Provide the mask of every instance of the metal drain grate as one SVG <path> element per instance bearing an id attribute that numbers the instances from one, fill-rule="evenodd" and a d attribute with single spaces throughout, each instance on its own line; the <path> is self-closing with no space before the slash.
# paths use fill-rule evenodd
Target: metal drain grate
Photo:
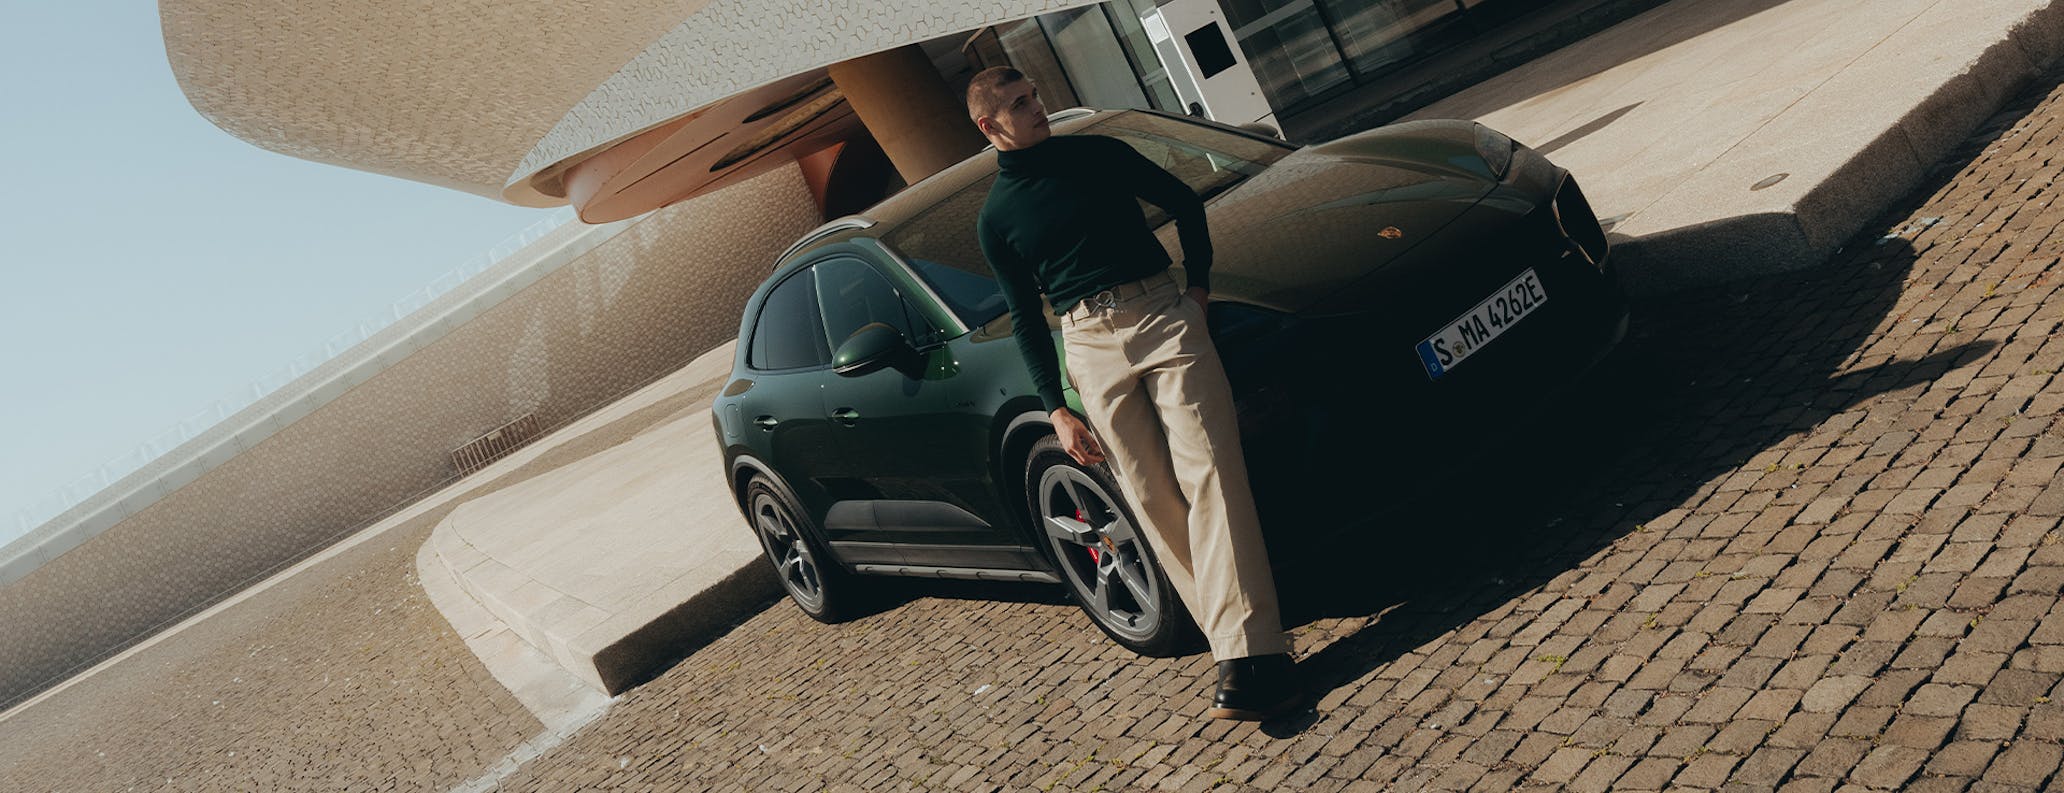
<path id="1" fill-rule="evenodd" d="M 534 414 L 526 414 L 450 452 L 451 461 L 461 476 L 468 475 L 505 456 L 536 438 L 539 433 L 538 425 Z"/>

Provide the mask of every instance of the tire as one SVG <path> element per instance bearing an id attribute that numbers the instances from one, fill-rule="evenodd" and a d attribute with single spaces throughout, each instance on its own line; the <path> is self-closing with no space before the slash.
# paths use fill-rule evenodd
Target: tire
<path id="1" fill-rule="evenodd" d="M 808 616 L 822 623 L 837 623 L 852 615 L 856 599 L 856 584 L 814 538 L 801 510 L 786 497 L 763 475 L 755 474 L 744 491 L 748 523 L 789 597 Z"/>
<path id="2" fill-rule="evenodd" d="M 1190 654 L 1202 637 L 1165 575 L 1119 487 L 1101 467 L 1083 467 L 1068 456 L 1054 436 L 1046 436 L 1032 446 L 1028 454 L 1024 487 L 1029 515 L 1039 545 L 1068 592 L 1095 625 L 1116 642 L 1142 656 L 1171 657 Z"/>

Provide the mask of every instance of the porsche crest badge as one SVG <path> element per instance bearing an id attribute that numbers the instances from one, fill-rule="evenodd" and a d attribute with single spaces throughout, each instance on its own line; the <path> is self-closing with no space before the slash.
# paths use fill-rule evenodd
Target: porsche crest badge
<path id="1" fill-rule="evenodd" d="M 1384 238 L 1393 240 L 1400 239 L 1404 236 L 1403 231 L 1393 225 L 1383 228 L 1378 235 Z"/>

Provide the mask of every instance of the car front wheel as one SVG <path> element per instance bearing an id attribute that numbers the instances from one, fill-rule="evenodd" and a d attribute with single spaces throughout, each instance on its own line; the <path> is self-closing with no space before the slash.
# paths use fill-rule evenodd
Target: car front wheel
<path id="1" fill-rule="evenodd" d="M 1066 454 L 1056 438 L 1048 435 L 1032 447 L 1027 464 L 1026 489 L 1031 515 L 1041 536 L 1041 546 L 1071 595 L 1097 626 L 1118 643 L 1146 657 L 1169 657 L 1188 653 L 1199 634 L 1147 543 L 1143 526 L 1135 520 L 1116 483 L 1101 469 L 1081 466 Z"/>

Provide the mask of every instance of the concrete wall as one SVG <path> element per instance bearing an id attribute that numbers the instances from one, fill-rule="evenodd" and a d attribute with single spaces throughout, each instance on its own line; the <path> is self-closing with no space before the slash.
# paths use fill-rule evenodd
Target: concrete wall
<path id="1" fill-rule="evenodd" d="M 781 249 L 817 223 L 817 211 L 797 168 L 789 167 L 701 198 L 612 226 L 564 228 L 50 522 L 7 548 L 0 560 L 0 705 L 13 703 L 383 516 L 456 477 L 447 454 L 475 437 L 530 412 L 549 430 L 676 368 L 735 335 L 740 308 Z"/>

